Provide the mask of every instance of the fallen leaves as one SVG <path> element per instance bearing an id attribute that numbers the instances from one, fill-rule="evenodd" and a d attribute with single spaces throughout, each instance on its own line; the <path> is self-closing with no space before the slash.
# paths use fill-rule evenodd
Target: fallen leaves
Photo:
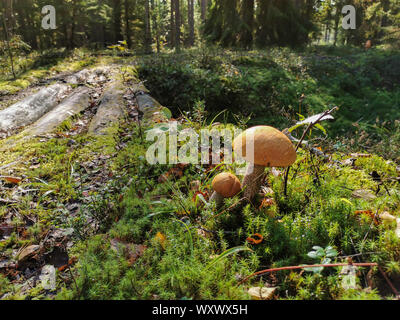
<path id="1" fill-rule="evenodd" d="M 378 218 L 377 220 L 377 215 L 371 210 L 356 210 L 354 213 L 359 216 L 366 216 L 372 219 L 373 220 L 375 225 L 378 225 L 379 223 Z"/>
<path id="2" fill-rule="evenodd" d="M 369 154 L 355 153 L 351 153 L 350 156 L 354 158 L 369 158 L 373 155 Z"/>
<path id="3" fill-rule="evenodd" d="M 247 241 L 251 244 L 257 245 L 261 243 L 263 240 L 263 236 L 261 234 L 257 233 L 253 235 L 252 236 L 247 238 L 246 241 Z"/>
<path id="4" fill-rule="evenodd" d="M 77 258 L 76 257 L 72 257 L 72 258 L 68 260 L 68 263 L 58 268 L 58 271 L 61 272 L 65 271 L 65 270 L 73 265 L 77 262 Z"/>
<path id="5" fill-rule="evenodd" d="M 205 200 L 209 198 L 209 195 L 207 191 L 206 192 L 196 191 L 192 198 L 193 203 L 194 202 L 195 202 L 197 207 L 199 207 L 202 203 L 203 205 L 207 204 L 207 200 Z"/>
<path id="6" fill-rule="evenodd" d="M 187 164 L 186 164 L 181 163 L 176 166 L 172 168 L 167 172 L 159 176 L 158 181 L 159 183 L 163 183 L 171 179 L 181 178 L 183 176 L 183 172 L 184 170 L 187 166 Z"/>
<path id="7" fill-rule="evenodd" d="M 268 300 L 272 299 L 277 288 L 275 287 L 253 287 L 248 290 L 248 294 L 250 295 L 253 300 Z"/>
<path id="8" fill-rule="evenodd" d="M 354 198 L 358 198 L 366 200 L 372 200 L 376 199 L 376 197 L 373 193 L 368 190 L 362 189 L 357 189 L 359 190 L 354 190 L 352 193 L 352 197 Z"/>
<path id="9" fill-rule="evenodd" d="M 124 255 L 128 261 L 128 265 L 133 265 L 137 260 L 139 258 L 143 255 L 144 252 L 147 248 L 147 246 L 140 244 L 136 244 L 128 243 L 118 239 L 115 238 L 111 240 L 110 239 L 111 249 L 117 253 Z"/>
<path id="10" fill-rule="evenodd" d="M 9 176 L 0 176 L 0 179 L 4 180 L 9 183 L 14 184 L 19 184 L 22 180 L 22 178 Z"/>
<path id="11" fill-rule="evenodd" d="M 166 246 L 167 239 L 165 235 L 163 233 L 159 232 L 158 231 L 155 237 L 156 241 L 160 244 L 163 249 L 165 250 Z"/>
<path id="12" fill-rule="evenodd" d="M 32 257 L 39 251 L 40 247 L 39 245 L 31 245 L 22 249 L 18 255 L 17 254 L 18 260 L 19 264 L 20 263 L 25 261 Z"/>
<path id="13" fill-rule="evenodd" d="M 267 208 L 272 206 L 276 204 L 274 199 L 272 198 L 264 198 L 262 201 L 260 207 L 259 205 L 259 209 Z"/>

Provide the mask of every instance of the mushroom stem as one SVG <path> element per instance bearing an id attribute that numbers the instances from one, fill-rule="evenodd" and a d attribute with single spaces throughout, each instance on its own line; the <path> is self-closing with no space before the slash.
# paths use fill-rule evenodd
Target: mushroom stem
<path id="1" fill-rule="evenodd" d="M 220 208 L 222 206 L 224 197 L 220 194 L 215 191 L 214 191 L 212 195 L 209 200 L 210 203 L 214 201 L 215 201 L 216 205 L 216 208 Z"/>
<path id="2" fill-rule="evenodd" d="M 265 166 L 250 164 L 247 169 L 246 174 L 244 178 L 242 183 L 244 190 L 243 196 L 250 201 L 251 201 L 258 192 L 260 189 L 263 180 L 265 168 Z"/>

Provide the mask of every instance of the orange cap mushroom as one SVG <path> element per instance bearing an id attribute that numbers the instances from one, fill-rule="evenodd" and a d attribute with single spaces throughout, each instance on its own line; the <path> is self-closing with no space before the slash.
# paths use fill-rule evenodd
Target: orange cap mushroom
<path id="1" fill-rule="evenodd" d="M 241 185 L 240 181 L 233 173 L 224 172 L 215 176 L 212 182 L 212 187 L 214 191 L 213 195 L 210 199 L 210 202 L 215 200 L 218 208 L 222 203 L 224 198 L 229 198 L 234 196 L 241 191 Z"/>
<path id="2" fill-rule="evenodd" d="M 270 126 L 256 126 L 246 130 L 234 139 L 233 144 L 233 148 L 235 152 L 240 154 L 246 160 L 251 163 L 243 181 L 243 185 L 246 189 L 243 195 L 250 200 L 253 198 L 260 188 L 265 167 L 287 167 L 294 163 L 296 159 L 296 151 L 290 139 L 282 132 Z M 250 154 L 247 150 L 246 140 L 254 143 L 254 154 Z"/>

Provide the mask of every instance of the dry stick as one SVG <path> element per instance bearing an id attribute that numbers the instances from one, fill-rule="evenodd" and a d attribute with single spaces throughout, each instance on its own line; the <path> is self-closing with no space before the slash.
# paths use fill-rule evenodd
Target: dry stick
<path id="1" fill-rule="evenodd" d="M 302 143 L 306 135 L 311 128 L 320 122 L 322 118 L 330 114 L 338 108 L 339 107 L 335 107 L 331 109 L 324 112 L 315 122 L 311 122 L 303 133 L 295 149 L 296 153 Z M 287 195 L 287 184 L 290 168 L 289 166 L 286 170 L 284 184 L 284 192 L 285 198 Z"/>
<path id="2" fill-rule="evenodd" d="M 392 290 L 394 294 L 395 294 L 397 299 L 400 299 L 400 295 L 396 288 L 393 285 L 389 279 L 386 274 L 380 266 L 378 264 L 378 268 L 381 273 L 385 279 L 389 286 Z"/>
<path id="3" fill-rule="evenodd" d="M 359 267 L 372 267 L 376 266 L 382 275 L 393 292 L 396 296 L 397 299 L 400 299 L 400 295 L 396 288 L 395 288 L 386 274 L 380 266 L 376 263 L 338 263 L 334 264 L 320 264 L 300 266 L 291 266 L 276 268 L 266 269 L 252 274 L 248 276 L 239 282 L 238 285 L 240 285 L 247 281 L 249 279 L 255 276 L 261 275 L 270 272 L 272 272 L 284 270 L 291 270 L 308 268 L 317 267 L 333 267 L 346 266 L 351 265 Z"/>
<path id="4" fill-rule="evenodd" d="M 240 281 L 238 285 L 240 285 L 247 281 L 249 279 L 255 276 L 261 275 L 266 273 L 284 270 L 291 270 L 308 268 L 317 267 L 332 267 L 347 266 L 350 264 L 348 263 L 338 263 L 334 264 L 317 264 L 313 265 L 295 266 L 291 266 L 275 268 L 267 269 L 259 271 L 248 276 L 242 280 Z M 376 263 L 354 263 L 350 265 L 364 267 L 378 266 L 378 264 Z"/>

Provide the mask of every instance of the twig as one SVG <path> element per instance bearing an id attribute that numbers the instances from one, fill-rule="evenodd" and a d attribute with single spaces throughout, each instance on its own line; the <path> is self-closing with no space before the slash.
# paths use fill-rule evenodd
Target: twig
<path id="1" fill-rule="evenodd" d="M 309 123 L 309 124 L 306 129 L 303 133 L 295 149 L 296 153 L 302 143 L 309 130 L 317 124 L 326 116 L 330 114 L 338 108 L 339 107 L 335 107 L 331 109 L 326 111 L 320 115 L 320 117 L 314 122 Z M 284 192 L 285 198 L 287 195 L 287 187 L 288 177 L 290 169 L 290 167 L 289 166 L 286 170 L 285 174 L 284 185 Z"/>
<path id="2" fill-rule="evenodd" d="M 393 285 L 389 279 L 386 274 L 380 266 L 378 266 L 378 268 L 381 273 L 385 279 L 389 286 L 392 290 L 398 300 L 400 299 L 400 295 L 396 288 Z"/>
<path id="3" fill-rule="evenodd" d="M 291 266 L 276 268 L 267 269 L 259 271 L 248 276 L 242 280 L 240 281 L 238 285 L 240 285 L 247 281 L 249 279 L 255 276 L 261 275 L 266 273 L 284 270 L 291 270 L 308 268 L 319 267 L 332 267 L 347 266 L 350 264 L 348 263 L 338 263 L 334 264 L 317 264 L 313 265 L 295 266 Z M 361 267 L 367 267 L 378 266 L 378 264 L 376 263 L 353 263 L 350 265 Z"/>

